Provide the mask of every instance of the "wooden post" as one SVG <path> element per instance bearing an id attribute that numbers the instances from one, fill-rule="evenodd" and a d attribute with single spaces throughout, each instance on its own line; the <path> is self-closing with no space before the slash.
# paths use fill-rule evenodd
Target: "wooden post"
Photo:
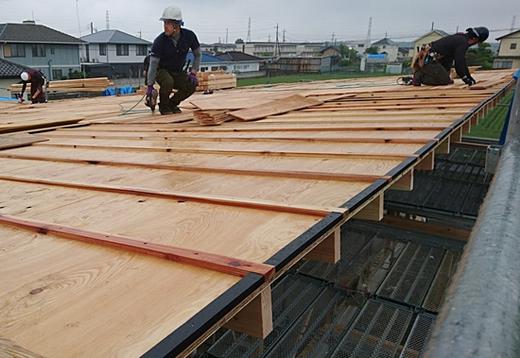
<path id="1" fill-rule="evenodd" d="M 434 169 L 435 162 L 434 159 L 434 152 L 432 152 L 422 159 L 420 163 L 415 166 L 415 169 L 420 170 L 424 170 L 429 171 Z"/>
<path id="2" fill-rule="evenodd" d="M 450 141 L 451 143 L 460 142 L 462 141 L 462 128 L 460 127 L 454 131 L 450 136 Z"/>
<path id="3" fill-rule="evenodd" d="M 340 228 L 338 228 L 326 238 L 311 251 L 307 255 L 305 259 L 335 264 L 340 260 L 341 252 L 341 235 Z"/>
<path id="4" fill-rule="evenodd" d="M 437 154 L 449 154 L 450 152 L 450 138 L 447 138 L 436 147 L 435 152 Z"/>
<path id="5" fill-rule="evenodd" d="M 463 134 L 466 134 L 470 132 L 471 128 L 471 121 L 469 120 L 467 121 L 463 124 L 462 129 Z"/>
<path id="6" fill-rule="evenodd" d="M 384 214 L 384 194 L 382 193 L 377 196 L 354 216 L 355 220 L 356 219 L 375 221 L 382 221 Z"/>
<path id="7" fill-rule="evenodd" d="M 413 189 L 414 177 L 414 169 L 412 168 L 393 184 L 390 188 L 391 189 L 395 190 L 408 191 L 412 191 Z"/>
<path id="8" fill-rule="evenodd" d="M 225 324 L 225 327 L 235 331 L 241 332 L 251 336 L 264 339 L 273 330 L 272 309 L 271 287 L 269 286 Z"/>

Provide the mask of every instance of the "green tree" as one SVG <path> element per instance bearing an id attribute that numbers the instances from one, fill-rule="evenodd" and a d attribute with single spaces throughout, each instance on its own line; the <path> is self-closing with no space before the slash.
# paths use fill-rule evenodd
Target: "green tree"
<path id="1" fill-rule="evenodd" d="M 370 46 L 372 47 L 368 47 L 365 51 L 366 54 L 378 54 L 379 52 L 379 50 L 377 46 Z"/>
<path id="2" fill-rule="evenodd" d="M 468 50 L 466 54 L 466 59 L 468 66 L 480 66 L 484 69 L 491 69 L 493 64 L 494 56 L 489 44 L 487 43 L 481 43 L 478 47 Z"/>
<path id="3" fill-rule="evenodd" d="M 353 65 L 357 63 L 359 63 L 359 58 L 357 53 L 353 48 L 349 47 L 342 43 L 338 47 L 339 50 L 341 55 L 341 60 L 340 65 L 343 66 L 348 66 Z"/>

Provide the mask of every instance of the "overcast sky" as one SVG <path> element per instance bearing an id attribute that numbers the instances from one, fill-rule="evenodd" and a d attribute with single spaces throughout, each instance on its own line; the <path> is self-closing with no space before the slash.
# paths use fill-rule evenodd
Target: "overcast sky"
<path id="1" fill-rule="evenodd" d="M 393 40 L 406 41 L 430 30 L 433 21 L 435 28 L 454 33 L 457 28 L 461 31 L 470 26 L 486 26 L 492 30 L 491 35 L 492 39 L 508 32 L 516 15 L 516 28 L 520 27 L 520 0 L 477 0 L 467 1 L 445 0 L 426 1 L 398 0 L 361 0 L 357 1 L 341 0 L 213 0 L 187 0 L 173 2 L 160 0 L 144 0 L 140 1 L 118 0 L 0 0 L 0 23 L 11 22 L 20 22 L 25 19 L 33 19 L 37 22 L 78 37 L 90 33 L 90 21 L 99 30 L 106 29 L 106 11 L 109 11 L 110 28 L 124 31 L 151 41 L 162 31 L 162 24 L 158 19 L 166 6 L 175 5 L 182 9 L 186 27 L 195 31 L 201 42 L 209 43 L 221 41 L 225 42 L 227 28 L 229 42 L 233 42 L 238 38 L 247 39 L 248 18 L 251 18 L 251 41 L 275 41 L 276 25 L 279 24 L 279 36 L 281 42 L 284 29 L 286 41 L 331 41 L 333 34 L 336 40 L 361 40 L 367 37 L 369 17 L 373 18 L 371 41 L 381 39 L 387 33 Z"/>

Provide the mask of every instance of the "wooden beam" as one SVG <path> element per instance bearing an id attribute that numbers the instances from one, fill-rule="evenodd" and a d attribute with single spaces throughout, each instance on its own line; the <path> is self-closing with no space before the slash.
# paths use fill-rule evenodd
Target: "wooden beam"
<path id="1" fill-rule="evenodd" d="M 290 141 L 319 143 L 324 142 L 353 143 L 380 143 L 403 144 L 424 144 L 430 141 L 432 138 L 394 138 L 386 137 L 382 138 L 368 137 L 346 137 L 342 138 L 338 137 L 334 138 L 330 137 L 320 138 L 298 137 L 182 137 L 149 133 L 149 135 L 132 135 L 132 132 L 125 136 L 105 134 L 101 135 L 97 134 L 82 134 L 75 132 L 71 133 L 61 131 L 53 133 L 46 133 L 46 136 L 60 138 L 84 138 L 101 139 L 158 140 L 192 141 L 213 142 L 279 142 Z M 121 132 L 125 132 L 123 129 Z"/>
<path id="2" fill-rule="evenodd" d="M 326 238 L 311 251 L 304 259 L 310 260 L 317 261 L 334 264 L 340 260 L 341 252 L 341 232 L 339 227 L 335 231 Z"/>
<path id="3" fill-rule="evenodd" d="M 374 199 L 361 209 L 354 217 L 355 219 L 375 221 L 382 221 L 384 214 L 384 193 L 380 193 L 382 194 L 377 195 Z"/>
<path id="4" fill-rule="evenodd" d="M 256 263 L 224 256 L 181 248 L 137 240 L 122 236 L 88 231 L 71 227 L 21 218 L 0 214 L 0 224 L 3 224 L 36 232 L 45 235 L 49 234 L 64 238 L 97 245 L 153 256 L 165 259 L 242 277 L 250 273 L 256 273 L 264 276 L 268 281 L 274 273 L 274 267 L 270 265 Z"/>
<path id="5" fill-rule="evenodd" d="M 254 299 L 226 323 L 225 327 L 238 332 L 246 333 L 247 335 L 263 339 L 273 330 L 272 307 L 271 289 L 270 286 L 265 289 Z"/>
<path id="6" fill-rule="evenodd" d="M 181 171 L 200 172 L 218 173 L 244 175 L 251 175 L 275 177 L 300 178 L 307 179 L 351 181 L 372 182 L 379 179 L 390 179 L 386 176 L 359 174 L 326 172 L 306 171 L 279 170 L 261 169 L 241 169 L 218 167 L 204 167 L 199 165 L 195 166 L 162 164 L 152 164 L 137 163 L 130 161 L 93 160 L 51 157 L 43 157 L 35 155 L 22 155 L 11 153 L 8 154 L 0 152 L 0 158 L 7 158 L 33 160 L 68 163 L 94 164 L 127 167 L 136 167 L 154 169 L 181 170 Z"/>
<path id="7" fill-rule="evenodd" d="M 18 133 L 16 134 L 10 134 L 0 135 L 0 150 L 9 149 L 31 145 L 35 143 L 41 142 L 48 141 L 48 139 L 40 136 L 33 135 L 26 133 Z"/>
<path id="8" fill-rule="evenodd" d="M 177 200 L 182 200 L 247 208 L 263 210 L 267 210 L 317 216 L 325 216 L 332 212 L 344 213 L 347 210 L 342 208 L 296 205 L 286 204 L 284 203 L 266 200 L 240 198 L 184 192 L 172 191 L 163 191 L 137 187 L 117 186 L 113 186 L 98 184 L 90 184 L 31 178 L 0 175 L 0 180 L 35 184 L 39 184 L 62 187 L 123 194 L 147 196 Z"/>
<path id="9" fill-rule="evenodd" d="M 422 170 L 429 171 L 434 169 L 435 165 L 435 157 L 434 152 L 431 152 L 423 158 L 415 167 L 416 170 Z"/>
<path id="10" fill-rule="evenodd" d="M 50 143 L 40 144 L 47 147 L 83 148 L 96 149 L 123 149 L 143 151 L 166 152 L 170 153 L 207 154 L 239 155 L 256 156 L 270 156 L 293 157 L 298 158 L 302 157 L 317 158 L 327 157 L 336 158 L 375 159 L 394 160 L 403 160 L 414 155 L 403 153 L 389 153 L 337 152 L 294 151 L 286 150 L 287 151 L 273 150 L 223 149 L 187 148 L 176 148 L 169 146 L 141 146 L 119 145 L 76 144 L 60 143 Z"/>
<path id="11" fill-rule="evenodd" d="M 450 152 L 450 145 L 451 141 L 450 138 L 447 138 L 439 144 L 435 149 L 435 153 L 438 154 L 449 154 Z"/>
<path id="12" fill-rule="evenodd" d="M 468 240 L 471 233 L 471 230 L 456 228 L 448 226 L 429 223 L 425 223 L 393 216 L 388 215 L 383 219 L 383 223 L 391 226 L 408 230 L 413 230 L 427 234 L 431 234 L 457 240 L 466 241 Z"/>
<path id="13" fill-rule="evenodd" d="M 393 183 L 390 189 L 396 190 L 407 191 L 412 191 L 414 186 L 414 169 L 412 168 L 407 172 L 400 177 L 397 181 Z"/>

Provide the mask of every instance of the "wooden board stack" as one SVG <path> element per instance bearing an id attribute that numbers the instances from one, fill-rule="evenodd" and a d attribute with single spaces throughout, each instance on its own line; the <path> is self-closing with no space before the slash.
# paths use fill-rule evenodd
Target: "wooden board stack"
<path id="1" fill-rule="evenodd" d="M 48 91 L 53 92 L 100 92 L 104 91 L 108 87 L 114 84 L 106 77 L 101 77 L 97 78 L 91 78 L 79 79 L 51 81 L 49 81 Z M 22 88 L 22 84 L 14 84 L 10 86 L 10 92 L 20 92 Z M 30 84 L 27 89 L 27 91 L 30 91 Z"/>
<path id="2" fill-rule="evenodd" d="M 219 125 L 225 122 L 229 121 L 233 121 L 235 118 L 231 116 L 225 111 L 218 111 L 220 110 L 212 111 L 205 111 L 200 110 L 192 112 L 195 120 L 196 120 L 198 124 L 204 126 Z"/>
<path id="3" fill-rule="evenodd" d="M 223 89 L 237 88 L 237 80 L 235 74 L 227 73 L 223 71 L 214 71 L 210 72 L 198 72 L 197 76 L 199 83 L 196 91 L 203 91 Z"/>

